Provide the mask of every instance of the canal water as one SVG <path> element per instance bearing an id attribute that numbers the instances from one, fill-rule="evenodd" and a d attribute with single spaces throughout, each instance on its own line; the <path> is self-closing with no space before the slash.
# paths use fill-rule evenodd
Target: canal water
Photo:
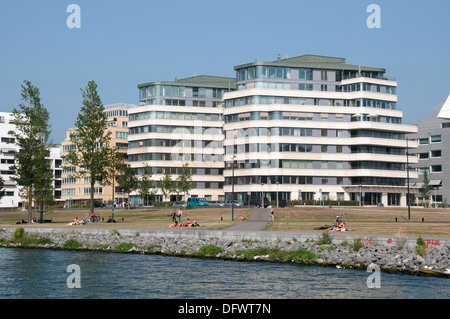
<path id="1" fill-rule="evenodd" d="M 282 263 L 242 262 L 165 256 L 100 252 L 84 252 L 38 249 L 0 248 L 0 299 L 9 299 L 153 299 L 263 299 L 335 298 L 377 299 L 394 298 L 409 299 L 450 298 L 450 280 L 440 278 L 395 274 L 380 273 L 380 288 L 368 288 L 367 280 L 371 273 L 359 270 Z"/>

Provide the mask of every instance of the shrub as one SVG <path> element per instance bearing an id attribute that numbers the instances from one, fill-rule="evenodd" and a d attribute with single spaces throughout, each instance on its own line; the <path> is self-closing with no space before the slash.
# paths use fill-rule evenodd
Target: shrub
<path id="1" fill-rule="evenodd" d="M 421 236 L 419 236 L 416 242 L 416 244 L 415 251 L 418 255 L 423 256 L 427 253 L 426 244 L 424 240 Z"/>
<path id="2" fill-rule="evenodd" d="M 224 250 L 220 247 L 213 245 L 206 245 L 204 246 L 203 246 L 197 251 L 197 255 L 206 257 L 207 256 L 216 255 L 223 252 Z"/>
<path id="3" fill-rule="evenodd" d="M 128 251 L 132 249 L 132 248 L 136 246 L 132 243 L 131 242 L 127 243 L 121 243 L 115 247 L 115 250 L 118 251 Z"/>
<path id="4" fill-rule="evenodd" d="M 70 239 L 65 241 L 62 247 L 64 249 L 72 250 L 75 249 L 79 249 L 82 245 L 81 243 L 74 239 Z"/>
<path id="5" fill-rule="evenodd" d="M 362 239 L 360 238 L 354 238 L 353 241 L 353 250 L 356 251 L 360 251 L 358 250 L 362 248 Z"/>
<path id="6" fill-rule="evenodd" d="M 25 232 L 24 233 L 24 228 L 16 228 L 13 233 L 13 239 L 16 240 L 21 239 L 23 236 Z"/>
<path id="7" fill-rule="evenodd" d="M 285 259 L 287 260 L 289 259 L 295 262 L 302 262 L 307 260 L 311 260 L 320 257 L 313 252 L 303 248 L 300 248 L 296 251 L 288 254 Z"/>
<path id="8" fill-rule="evenodd" d="M 111 229 L 110 236 L 114 236 L 115 235 L 120 236 L 120 234 L 117 229 L 113 229 L 112 231 Z"/>
<path id="9" fill-rule="evenodd" d="M 322 237 L 318 239 L 319 240 L 315 243 L 318 245 L 331 245 L 333 241 L 332 236 L 326 231 L 322 233 Z"/>

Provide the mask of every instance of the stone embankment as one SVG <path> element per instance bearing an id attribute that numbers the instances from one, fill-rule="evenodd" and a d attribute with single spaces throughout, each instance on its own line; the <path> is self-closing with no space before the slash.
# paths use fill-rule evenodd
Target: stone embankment
<path id="1" fill-rule="evenodd" d="M 449 278 L 450 272 L 450 263 L 449 259 L 450 247 L 449 242 L 442 242 L 439 246 L 431 245 L 419 251 L 416 246 L 399 241 L 395 244 L 378 243 L 374 241 L 371 245 L 363 245 L 360 237 L 352 240 L 345 239 L 338 242 L 333 238 L 317 233 L 306 240 L 293 237 L 289 239 L 271 238 L 263 240 L 239 238 L 238 233 L 233 233 L 234 237 L 226 236 L 220 231 L 211 231 L 203 233 L 191 229 L 155 232 L 138 230 L 72 228 L 50 229 L 28 228 L 24 227 L 24 235 L 15 235 L 15 228 L 0 228 L 0 245 L 4 247 L 29 247 L 55 249 L 95 250 L 134 253 L 163 254 L 180 256 L 207 257 L 237 260 L 262 260 L 276 262 L 294 262 L 350 268 L 365 269 L 371 264 L 378 265 L 382 271 L 441 276 Z"/>

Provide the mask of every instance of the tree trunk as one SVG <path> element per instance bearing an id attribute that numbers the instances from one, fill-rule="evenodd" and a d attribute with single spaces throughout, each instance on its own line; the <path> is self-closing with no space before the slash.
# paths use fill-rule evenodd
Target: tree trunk
<path id="1" fill-rule="evenodd" d="M 32 186 L 29 186 L 28 189 L 28 205 L 29 203 L 28 210 L 28 224 L 31 224 L 32 218 L 32 198 L 33 200 L 32 191 Z"/>
<path id="2" fill-rule="evenodd" d="M 92 176 L 91 177 L 91 189 L 90 200 L 91 198 L 90 207 L 90 213 L 93 214 L 94 210 L 94 183 L 92 181 L 94 180 Z"/>

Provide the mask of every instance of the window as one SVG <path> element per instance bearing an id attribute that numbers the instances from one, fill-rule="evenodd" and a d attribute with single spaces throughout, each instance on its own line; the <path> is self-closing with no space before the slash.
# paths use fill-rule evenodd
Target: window
<path id="1" fill-rule="evenodd" d="M 441 135 L 433 135 L 435 136 L 431 136 L 430 140 L 432 144 L 433 143 L 441 142 Z"/>
<path id="2" fill-rule="evenodd" d="M 8 143 L 13 143 L 15 142 L 15 138 L 5 137 L 1 137 L 1 142 Z"/>
<path id="3" fill-rule="evenodd" d="M 429 158 L 429 154 L 428 152 L 426 153 L 419 153 L 419 159 L 427 159 Z"/>
<path id="4" fill-rule="evenodd" d="M 326 85 L 321 85 L 321 91 L 328 91 L 328 88 L 327 90 L 328 86 Z"/>
<path id="5" fill-rule="evenodd" d="M 203 88 L 194 87 L 193 90 L 193 97 L 200 97 L 204 98 L 206 95 L 206 90 L 207 89 Z"/>
<path id="6" fill-rule="evenodd" d="M 431 170 L 432 174 L 434 172 L 442 172 L 442 166 L 440 165 L 435 165 L 431 166 Z"/>
<path id="7" fill-rule="evenodd" d="M 422 144 L 427 144 L 429 143 L 429 139 L 427 138 L 420 138 L 419 140 L 419 144 L 424 145 Z"/>
<path id="8" fill-rule="evenodd" d="M 313 85 L 311 84 L 306 84 L 302 83 L 300 84 L 299 85 L 299 90 L 303 90 L 312 91 L 313 89 Z"/>
<path id="9" fill-rule="evenodd" d="M 442 156 L 441 152 L 442 154 L 441 150 L 435 150 L 433 151 L 432 149 L 431 153 L 431 157 L 440 157 Z"/>
<path id="10" fill-rule="evenodd" d="M 313 73 L 311 69 L 299 69 L 299 79 L 310 80 L 312 80 L 312 73 Z"/>
<path id="11" fill-rule="evenodd" d="M 328 71 L 324 70 L 322 70 L 321 73 L 321 80 L 323 81 L 327 81 L 328 79 Z"/>

